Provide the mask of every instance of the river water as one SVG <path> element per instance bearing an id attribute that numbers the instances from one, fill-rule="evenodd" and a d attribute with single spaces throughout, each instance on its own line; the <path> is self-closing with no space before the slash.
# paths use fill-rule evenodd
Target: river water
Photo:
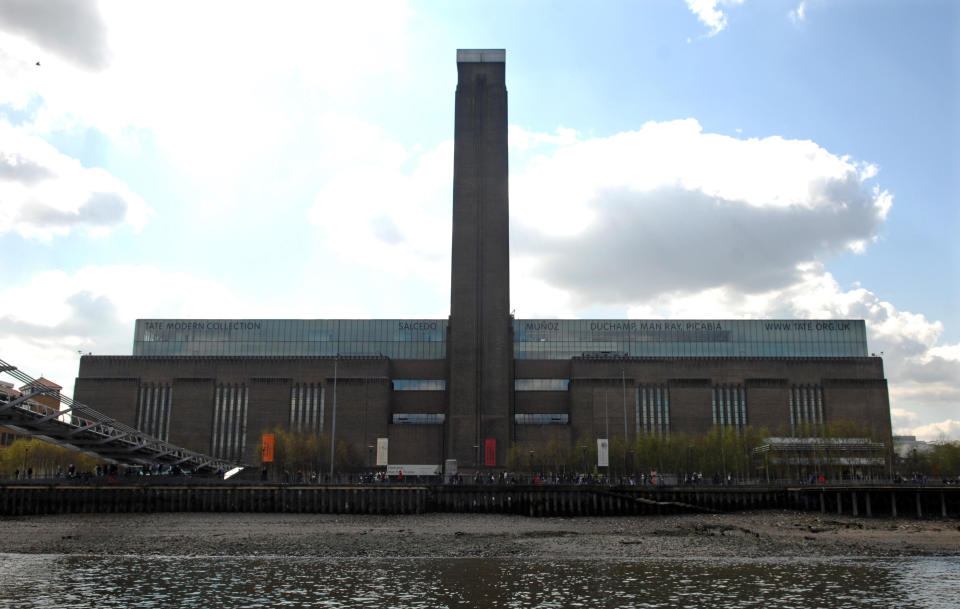
<path id="1" fill-rule="evenodd" d="M 196 557 L 0 554 L 0 607 L 139 608 L 299 607 L 496 608 L 636 607 L 785 608 L 954 608 L 960 606 L 960 557 L 933 558 L 859 559 L 852 558 L 770 559 L 537 560 L 468 558 L 334 559 L 280 556 L 232 557 Z"/>

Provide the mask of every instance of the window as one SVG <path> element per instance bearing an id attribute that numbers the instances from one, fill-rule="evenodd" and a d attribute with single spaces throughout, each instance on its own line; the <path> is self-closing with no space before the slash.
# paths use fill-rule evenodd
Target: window
<path id="1" fill-rule="evenodd" d="M 393 424 L 443 424 L 445 420 L 445 415 L 440 413 L 400 413 L 391 415 Z"/>
<path id="2" fill-rule="evenodd" d="M 515 379 L 515 391 L 568 391 L 569 379 Z"/>
<path id="3" fill-rule="evenodd" d="M 515 414 L 515 424 L 534 424 L 538 425 L 551 424 L 560 424 L 564 425 L 569 423 L 569 414 Z"/>
<path id="4" fill-rule="evenodd" d="M 442 379 L 395 379 L 392 381 L 394 391 L 445 391 L 445 387 L 446 381 Z"/>

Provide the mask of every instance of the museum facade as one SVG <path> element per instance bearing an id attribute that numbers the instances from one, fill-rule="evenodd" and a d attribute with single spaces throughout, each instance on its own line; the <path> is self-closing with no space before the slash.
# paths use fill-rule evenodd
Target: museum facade
<path id="1" fill-rule="evenodd" d="M 259 460 L 261 434 L 282 427 L 345 441 L 360 467 L 381 463 L 436 464 L 455 459 L 461 468 L 503 468 L 511 445 L 534 451 L 551 443 L 569 447 L 601 439 L 622 438 L 631 443 L 641 434 L 704 433 L 719 426 L 741 432 L 750 426 L 793 435 L 814 433 L 832 422 L 852 421 L 877 437 L 890 438 L 889 399 L 881 359 L 868 353 L 864 320 L 600 320 L 516 319 L 510 314 L 507 178 L 507 110 L 504 50 L 459 50 L 457 60 L 450 318 L 442 319 L 344 320 L 209 320 L 143 319 L 137 321 L 132 356 L 82 356 L 74 398 L 165 441 L 223 458 L 254 464 Z"/>

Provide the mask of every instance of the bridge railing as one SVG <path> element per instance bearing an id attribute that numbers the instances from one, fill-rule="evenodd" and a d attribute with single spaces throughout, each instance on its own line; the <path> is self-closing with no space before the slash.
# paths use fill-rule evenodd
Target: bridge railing
<path id="1" fill-rule="evenodd" d="M 9 363 L 0 359 L 0 372 L 6 373 L 30 389 L 25 395 L 0 400 L 0 424 L 19 432 L 77 450 L 121 465 L 169 465 L 208 474 L 228 470 L 238 464 L 179 447 L 120 422 L 88 406 L 60 393 L 58 389 L 47 387 Z M 41 395 L 56 395 L 61 407 L 57 408 L 34 400 Z"/>

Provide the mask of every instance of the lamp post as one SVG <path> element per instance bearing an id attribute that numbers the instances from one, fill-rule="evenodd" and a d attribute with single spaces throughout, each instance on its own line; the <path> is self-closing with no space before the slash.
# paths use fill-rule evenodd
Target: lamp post
<path id="1" fill-rule="evenodd" d="M 628 434 L 627 411 L 626 402 L 625 379 L 625 369 L 621 366 L 621 377 L 622 383 L 623 403 L 624 427 L 624 436 L 625 446 L 628 441 Z"/>
<path id="2" fill-rule="evenodd" d="M 720 429 L 720 443 L 722 462 L 722 468 L 723 476 L 722 485 L 726 486 L 727 480 L 726 482 L 727 475 L 726 471 L 725 450 L 725 429 L 721 424 Z"/>
<path id="3" fill-rule="evenodd" d="M 604 407 L 605 429 L 605 438 L 609 441 L 609 421 L 607 403 L 607 387 L 604 387 Z"/>
<path id="4" fill-rule="evenodd" d="M 336 416 L 337 414 L 337 372 L 339 352 L 336 353 L 334 364 L 333 402 L 333 409 L 331 430 L 330 469 L 330 482 L 333 482 L 334 471 L 335 453 Z M 339 339 L 339 331 L 338 333 L 338 341 Z"/>

